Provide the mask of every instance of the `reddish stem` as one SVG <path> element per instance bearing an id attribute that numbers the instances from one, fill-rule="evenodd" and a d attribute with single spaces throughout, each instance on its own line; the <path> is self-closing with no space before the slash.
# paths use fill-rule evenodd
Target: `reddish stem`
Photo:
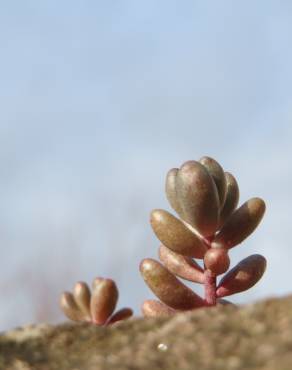
<path id="1" fill-rule="evenodd" d="M 205 300 L 208 306 L 215 306 L 216 304 L 216 275 L 214 275 L 211 271 L 206 269 L 204 273 L 205 277 L 204 285 L 205 289 Z"/>

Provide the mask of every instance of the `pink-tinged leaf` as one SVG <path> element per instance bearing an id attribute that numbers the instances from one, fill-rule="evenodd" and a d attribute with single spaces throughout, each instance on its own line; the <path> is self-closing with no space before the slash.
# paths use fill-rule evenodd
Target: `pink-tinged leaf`
<path id="1" fill-rule="evenodd" d="M 212 177 L 216 185 L 216 186 L 218 193 L 220 204 L 220 209 L 223 206 L 226 198 L 226 193 L 227 187 L 225 175 L 223 170 L 221 166 L 217 161 L 210 157 L 204 156 L 199 161 L 208 171 L 209 173 Z"/>
<path id="2" fill-rule="evenodd" d="M 213 179 L 206 168 L 201 163 L 194 161 L 188 161 L 183 164 L 177 173 L 176 188 L 177 196 L 184 215 L 183 219 L 197 230 L 202 235 L 205 237 L 212 236 L 217 229 L 219 218 L 219 212 L 220 206 L 217 188 Z"/>
<path id="3" fill-rule="evenodd" d="M 142 310 L 143 317 L 153 317 L 170 316 L 180 311 L 174 309 L 166 305 L 165 304 L 155 300 L 146 300 L 142 305 L 141 311 Z"/>
<path id="4" fill-rule="evenodd" d="M 60 301 L 60 306 L 65 315 L 70 319 L 74 321 L 82 321 L 87 320 L 87 316 L 80 310 L 75 301 L 72 293 L 68 292 L 64 292 L 61 296 Z"/>
<path id="5" fill-rule="evenodd" d="M 89 320 L 91 316 L 90 311 L 90 304 L 91 294 L 88 285 L 84 282 L 77 282 L 74 287 L 73 293 L 74 299 L 76 303 L 79 308 Z"/>
<path id="6" fill-rule="evenodd" d="M 192 258 L 183 256 L 179 254 L 172 251 L 162 244 L 159 249 L 159 258 L 166 268 L 172 273 L 182 278 L 190 281 L 199 283 L 204 284 L 204 272 L 202 268 Z"/>
<path id="7" fill-rule="evenodd" d="M 224 224 L 235 210 L 238 204 L 239 198 L 239 188 L 237 182 L 235 178 L 231 173 L 225 172 L 226 184 L 227 184 L 226 197 L 225 202 L 222 209 L 221 208 L 220 216 L 220 220 L 218 229 L 221 229 Z"/>
<path id="8" fill-rule="evenodd" d="M 223 277 L 218 286 L 216 293 L 217 297 L 223 297 L 244 291 L 250 288 L 258 282 L 264 273 L 266 268 L 266 259 L 260 255 L 256 254 L 250 256 L 246 258 L 240 262 Z"/>
<path id="9" fill-rule="evenodd" d="M 104 325 L 108 319 L 112 314 L 116 306 L 118 298 L 118 290 L 114 281 L 110 279 L 100 279 L 99 281 L 96 279 L 93 285 L 91 301 L 90 307 L 92 319 L 93 322 L 98 325 Z"/>
<path id="10" fill-rule="evenodd" d="M 204 263 L 206 268 L 212 272 L 213 274 L 217 276 L 227 271 L 229 267 L 230 263 L 230 261 L 227 250 L 223 248 L 210 248 L 206 253 L 204 259 Z"/>
<path id="11" fill-rule="evenodd" d="M 153 230 L 160 241 L 167 247 L 177 253 L 188 256 L 198 258 L 203 258 L 207 248 L 201 238 L 194 233 L 180 220 L 168 212 L 164 210 L 160 209 L 156 209 L 151 212 L 151 216 L 150 220 Z"/>
<path id="12" fill-rule="evenodd" d="M 124 308 L 117 311 L 117 312 L 113 314 L 106 324 L 107 325 L 111 325 L 119 321 L 127 319 L 133 315 L 133 313 L 132 309 L 128 308 Z"/>
<path id="13" fill-rule="evenodd" d="M 167 198 L 171 206 L 177 213 L 179 215 L 182 217 L 183 213 L 177 197 L 176 186 L 176 177 L 178 172 L 178 168 L 174 168 L 170 170 L 167 172 L 165 188 Z"/>
<path id="14" fill-rule="evenodd" d="M 152 259 L 144 259 L 140 265 L 140 271 L 146 283 L 156 296 L 163 302 L 167 305 L 175 309 L 180 309 L 184 310 L 191 309 L 204 306 L 205 304 L 204 300 L 196 294 L 190 289 L 181 282 L 170 272 L 160 263 Z"/>
<path id="15" fill-rule="evenodd" d="M 92 290 L 96 290 L 95 289 L 102 281 L 106 280 L 105 278 L 101 277 L 97 277 L 93 280 L 92 285 Z"/>
<path id="16" fill-rule="evenodd" d="M 212 243 L 212 247 L 218 247 L 231 248 L 239 244 L 253 232 L 260 222 L 264 214 L 265 210 L 265 204 L 263 200 L 259 198 L 252 198 L 246 202 L 231 215 L 228 220 L 224 225 L 222 229 L 216 235 Z"/>

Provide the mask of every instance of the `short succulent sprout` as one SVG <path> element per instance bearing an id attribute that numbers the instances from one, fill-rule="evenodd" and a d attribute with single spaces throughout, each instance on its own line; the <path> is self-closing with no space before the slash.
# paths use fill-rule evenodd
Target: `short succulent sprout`
<path id="1" fill-rule="evenodd" d="M 160 263 L 152 259 L 144 259 L 140 265 L 140 270 L 144 280 L 161 302 L 153 300 L 146 300 L 141 308 L 144 316 L 170 315 L 178 311 L 219 304 L 227 304 L 221 298 L 229 295 L 247 290 L 257 283 L 264 273 L 266 266 L 266 261 L 263 256 L 256 254 L 245 259 L 228 272 L 230 261 L 228 254 L 230 249 L 239 244 L 253 232 L 260 222 L 265 212 L 265 202 L 259 198 L 252 198 L 236 209 L 239 198 L 239 189 L 236 180 L 232 174 L 225 172 L 217 161 L 209 157 L 204 157 L 197 161 L 187 161 L 179 168 L 174 168 L 169 171 L 166 178 L 166 195 L 171 207 L 178 213 L 179 219 L 163 209 L 152 210 L 150 222 L 154 232 L 162 244 L 159 249 Z M 205 299 L 200 297 L 175 277 L 177 276 L 193 282 L 204 284 L 205 290 Z M 203 259 L 204 267 L 203 269 L 194 259 Z M 217 286 L 217 276 L 226 273 L 221 280 Z"/>
<path id="2" fill-rule="evenodd" d="M 100 326 L 107 326 L 119 321 L 126 319 L 133 315 L 133 311 L 129 308 L 125 308 L 118 310 L 115 314 L 114 312 L 118 299 L 118 290 L 114 281 L 110 279 L 100 278 L 94 279 L 92 286 L 92 293 L 85 282 L 77 282 L 74 287 L 73 292 L 65 292 L 61 295 L 60 304 L 63 311 L 68 318 L 74 321 L 88 322 Z"/>

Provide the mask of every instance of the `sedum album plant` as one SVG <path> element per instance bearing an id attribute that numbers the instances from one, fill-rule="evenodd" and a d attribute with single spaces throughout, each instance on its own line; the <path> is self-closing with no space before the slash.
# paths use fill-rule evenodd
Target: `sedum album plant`
<path id="1" fill-rule="evenodd" d="M 129 308 L 124 308 L 119 310 L 113 314 L 118 300 L 118 290 L 114 281 L 110 279 L 100 278 L 99 277 L 94 279 L 92 286 L 92 293 L 85 282 L 77 282 L 74 287 L 73 293 L 65 292 L 61 295 L 60 305 L 63 311 L 68 318 L 74 321 L 88 322 L 100 326 L 107 326 L 130 317 L 134 312 Z"/>
<path id="2" fill-rule="evenodd" d="M 177 212 L 178 218 L 165 210 L 156 209 L 151 212 L 150 222 L 154 232 L 161 243 L 159 250 L 159 258 L 161 262 L 146 257 L 140 264 L 140 271 L 146 283 L 159 300 L 146 300 L 142 306 L 142 312 L 145 317 L 171 315 L 177 312 L 221 304 L 231 304 L 222 298 L 249 289 L 259 281 L 266 269 L 266 259 L 257 253 L 244 259 L 229 271 L 230 260 L 228 254 L 230 249 L 238 245 L 253 232 L 260 222 L 265 212 L 265 202 L 259 198 L 252 198 L 238 208 L 239 190 L 236 179 L 229 173 L 224 171 L 218 162 L 209 157 L 204 157 L 197 161 L 187 161 L 179 168 L 174 168 L 169 171 L 166 178 L 166 195 L 171 207 Z M 99 325 L 108 325 L 132 316 L 132 309 L 125 308 L 113 314 L 118 298 L 118 289 L 111 279 L 95 278 L 91 294 L 86 284 L 82 282 L 75 285 L 73 293 L 64 292 L 61 297 L 61 307 L 66 315 L 72 320 L 89 322 Z M 200 297 L 176 277 L 204 285 L 205 298 Z M 225 274 L 218 283 L 217 276 Z M 196 260 L 203 260 L 201 266 Z"/>
<path id="3" fill-rule="evenodd" d="M 262 277 L 266 267 L 266 261 L 263 256 L 256 254 L 247 257 L 228 272 L 230 261 L 228 254 L 230 249 L 238 245 L 253 232 L 261 220 L 265 211 L 265 202 L 259 198 L 252 198 L 236 209 L 239 198 L 239 189 L 235 178 L 229 173 L 224 171 L 218 162 L 209 157 L 204 157 L 197 161 L 187 161 L 179 168 L 170 169 L 166 178 L 166 194 L 171 207 L 178 213 L 179 218 L 164 210 L 160 209 L 153 210 L 151 214 L 151 225 L 155 234 L 162 244 L 159 249 L 159 258 L 162 263 L 148 258 L 143 260 L 140 265 L 140 270 L 144 280 L 160 301 L 148 300 L 143 303 L 142 310 L 144 316 L 168 315 L 181 310 L 190 310 L 200 307 L 229 303 L 221 298 L 249 289 Z M 205 296 L 203 299 L 181 282 L 176 276 L 194 282 L 204 285 Z M 198 264 L 195 259 L 203 260 L 203 268 Z M 226 273 L 218 284 L 217 276 Z"/>

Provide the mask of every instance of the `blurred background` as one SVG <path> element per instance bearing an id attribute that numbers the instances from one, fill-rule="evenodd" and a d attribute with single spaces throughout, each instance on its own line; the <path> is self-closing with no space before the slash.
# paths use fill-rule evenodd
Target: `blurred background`
<path id="1" fill-rule="evenodd" d="M 265 198 L 267 205 L 266 216 L 257 230 L 246 242 L 231 251 L 232 265 L 252 253 L 261 253 L 268 258 L 268 269 L 262 281 L 250 291 L 234 296 L 233 302 L 246 303 L 266 297 L 290 293 L 292 247 L 290 239 L 291 217 L 292 161 L 292 3 L 288 1 L 219 1 L 105 1 L 21 1 L 14 0 L 0 4 L 0 36 L 1 48 L 0 71 L 0 239 L 1 245 L 0 291 L 1 295 L 0 331 L 32 322 L 59 322 L 65 319 L 58 306 L 59 295 L 64 290 L 71 290 L 75 281 L 84 280 L 90 283 L 95 276 L 113 277 L 117 282 L 120 292 L 119 306 L 130 305 L 138 316 L 141 302 L 153 296 L 140 277 L 138 266 L 143 257 L 156 257 L 159 244 L 149 225 L 149 212 L 154 208 L 170 209 L 164 194 L 165 175 L 170 168 L 179 166 L 186 160 L 208 155 L 217 159 L 225 169 L 233 173 L 239 182 L 242 202 L 253 196 Z"/>

